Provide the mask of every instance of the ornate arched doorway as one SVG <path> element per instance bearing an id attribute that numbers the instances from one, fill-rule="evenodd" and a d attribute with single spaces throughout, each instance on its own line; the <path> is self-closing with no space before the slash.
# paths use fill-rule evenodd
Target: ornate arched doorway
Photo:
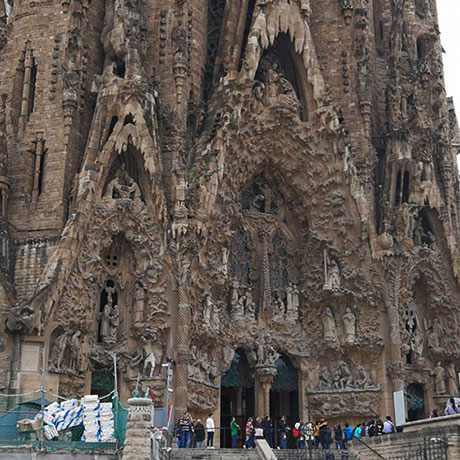
<path id="1" fill-rule="evenodd" d="M 248 361 L 245 351 L 241 349 L 236 349 L 230 368 L 221 380 L 221 409 L 220 426 L 222 427 L 221 436 L 221 447 L 231 447 L 231 438 L 229 429 L 231 418 L 235 417 L 241 428 L 241 435 L 239 441 L 240 447 L 244 434 L 244 428 L 248 417 L 254 417 L 255 413 L 255 397 L 253 372 L 250 367 Z"/>
<path id="2" fill-rule="evenodd" d="M 299 404 L 298 381 L 298 371 L 293 365 L 290 359 L 285 355 L 281 355 L 276 362 L 276 374 L 273 380 L 272 388 L 270 392 L 270 414 L 275 423 L 282 415 L 286 415 L 289 425 L 292 426 L 297 420 L 299 416 Z"/>

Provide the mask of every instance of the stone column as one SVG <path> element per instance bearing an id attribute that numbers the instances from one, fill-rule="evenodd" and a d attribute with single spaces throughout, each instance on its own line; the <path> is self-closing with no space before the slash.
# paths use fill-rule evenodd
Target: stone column
<path id="1" fill-rule="evenodd" d="M 146 398 L 131 398 L 128 400 L 129 408 L 125 444 L 123 454 L 123 460 L 150 460 L 150 448 L 151 450 L 150 429 L 153 424 L 153 405 L 151 400 Z"/>
<path id="2" fill-rule="evenodd" d="M 257 398 L 257 402 L 256 406 L 257 410 L 257 415 L 263 418 L 270 415 L 270 391 L 272 387 L 274 377 L 276 374 L 276 368 L 270 368 L 264 367 L 256 370 L 256 384 L 258 387 L 256 392 Z"/>
<path id="3" fill-rule="evenodd" d="M 176 419 L 188 409 L 188 370 L 190 354 L 189 334 L 190 314 L 190 275 L 191 257 L 186 246 L 182 246 L 181 235 L 177 235 L 176 243 L 178 251 L 176 255 L 178 258 L 178 298 L 176 348 L 175 387 L 174 399 L 175 407 L 175 413 Z"/>

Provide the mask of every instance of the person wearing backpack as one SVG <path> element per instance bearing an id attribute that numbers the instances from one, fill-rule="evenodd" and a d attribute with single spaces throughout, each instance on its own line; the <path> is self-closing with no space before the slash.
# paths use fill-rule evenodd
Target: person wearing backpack
<path id="1" fill-rule="evenodd" d="M 348 425 L 350 424 L 346 423 L 345 422 L 345 427 L 343 431 L 344 437 L 344 449 L 346 449 L 348 448 L 347 444 L 351 442 L 353 438 L 353 428 Z"/>
<path id="2" fill-rule="evenodd" d="M 194 428 L 195 434 L 196 447 L 201 448 L 205 447 L 204 446 L 205 434 L 205 429 L 200 419 L 198 419 L 196 424 Z"/>
<path id="3" fill-rule="evenodd" d="M 384 424 L 383 430 L 383 434 L 389 434 L 396 433 L 396 429 L 394 424 L 392 421 L 391 416 L 387 416 L 385 421 Z"/>
<path id="4" fill-rule="evenodd" d="M 292 430 L 292 436 L 293 436 L 296 448 L 299 448 L 299 433 L 301 425 L 301 424 L 298 420 L 294 425 L 293 429 Z"/>

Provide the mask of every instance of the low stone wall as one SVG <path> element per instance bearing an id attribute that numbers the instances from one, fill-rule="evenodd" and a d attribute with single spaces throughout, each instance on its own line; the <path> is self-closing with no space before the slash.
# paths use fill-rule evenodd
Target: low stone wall
<path id="1" fill-rule="evenodd" d="M 419 449 L 423 447 L 425 441 L 432 442 L 437 439 L 445 439 L 448 443 L 448 460 L 460 460 L 460 418 L 457 417 L 459 422 L 451 423 L 446 425 L 444 419 L 437 422 L 428 422 L 422 423 L 417 430 L 415 425 L 411 425 L 406 432 L 375 437 L 367 437 L 363 438 L 363 442 L 383 456 L 387 460 L 410 453 L 414 453 Z M 360 460 L 375 460 L 378 456 L 355 439 L 351 448 L 351 452 Z"/>

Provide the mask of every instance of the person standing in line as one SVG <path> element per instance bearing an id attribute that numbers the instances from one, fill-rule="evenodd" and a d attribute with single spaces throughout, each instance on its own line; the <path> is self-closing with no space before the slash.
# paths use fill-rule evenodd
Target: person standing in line
<path id="1" fill-rule="evenodd" d="M 326 450 L 326 435 L 328 428 L 328 424 L 327 420 L 323 417 L 320 419 L 319 428 L 319 441 L 323 449 Z"/>
<path id="2" fill-rule="evenodd" d="M 315 448 L 318 449 L 320 442 L 320 430 L 319 432 L 320 421 L 317 420 L 314 427 L 314 436 Z"/>
<path id="3" fill-rule="evenodd" d="M 362 431 L 361 424 L 358 424 L 355 428 L 353 433 L 353 437 L 358 439 L 362 437 L 361 436 Z"/>
<path id="4" fill-rule="evenodd" d="M 345 427 L 343 431 L 344 437 L 344 447 L 345 449 L 349 448 L 346 446 L 352 441 L 353 437 L 353 428 L 348 425 L 350 424 L 346 423 L 345 422 Z"/>
<path id="5" fill-rule="evenodd" d="M 207 439 L 207 448 L 214 449 L 213 443 L 214 441 L 215 425 L 213 417 L 213 416 L 212 412 L 208 417 L 206 421 Z"/>
<path id="6" fill-rule="evenodd" d="M 246 426 L 245 432 L 246 436 L 246 440 L 244 446 L 244 448 L 248 449 L 252 447 L 253 446 L 254 438 L 253 418 L 249 416 Z"/>
<path id="7" fill-rule="evenodd" d="M 236 417 L 232 417 L 232 419 L 230 423 L 230 428 L 232 440 L 232 448 L 236 448 L 236 445 L 238 437 L 238 433 L 240 428 L 236 421 Z"/>
<path id="8" fill-rule="evenodd" d="M 376 436 L 379 436 L 383 434 L 384 423 L 383 422 L 381 419 L 378 419 L 376 422 Z"/>
<path id="9" fill-rule="evenodd" d="M 205 433 L 205 429 L 200 419 L 198 419 L 194 428 L 195 434 L 196 447 L 201 448 L 205 447 L 204 446 Z"/>
<path id="10" fill-rule="evenodd" d="M 266 416 L 262 423 L 263 433 L 264 431 L 264 437 L 268 443 L 270 447 L 273 447 L 273 426 L 269 416 Z"/>
<path id="11" fill-rule="evenodd" d="M 288 428 L 286 422 L 286 417 L 287 416 L 283 415 L 278 422 L 278 431 L 280 439 L 280 449 L 286 449 L 287 447 L 287 430 Z"/>
<path id="12" fill-rule="evenodd" d="M 196 420 L 192 418 L 192 417 L 189 413 L 189 417 L 190 435 L 190 446 L 191 448 L 195 448 L 196 446 L 196 437 L 195 428 Z"/>
<path id="13" fill-rule="evenodd" d="M 387 416 L 386 419 L 386 421 L 384 423 L 383 433 L 385 434 L 389 434 L 396 433 L 396 429 L 394 424 L 392 421 L 391 416 Z"/>
<path id="14" fill-rule="evenodd" d="M 335 446 L 336 450 L 342 450 L 343 448 L 343 433 L 341 425 L 340 424 L 334 427 L 334 434 Z"/>

